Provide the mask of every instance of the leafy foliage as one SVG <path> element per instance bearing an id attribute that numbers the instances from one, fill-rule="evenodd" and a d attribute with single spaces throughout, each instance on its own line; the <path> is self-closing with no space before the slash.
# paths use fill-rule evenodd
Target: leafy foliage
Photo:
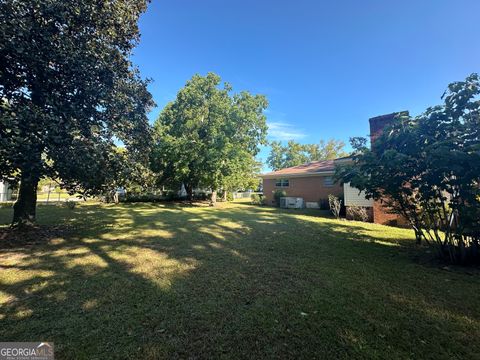
<path id="1" fill-rule="evenodd" d="M 131 51 L 139 40 L 138 17 L 146 10 L 147 0 L 83 1 L 79 2 L 36 0 L 27 2 L 7 0 L 0 2 L 0 129 L 0 177 L 14 183 L 21 182 L 19 196 L 13 221 L 35 220 L 35 190 L 39 179 L 45 176 L 61 180 L 64 187 L 75 190 L 80 188 L 91 194 L 102 192 L 104 188 L 118 185 L 121 181 L 117 176 L 127 163 L 144 161 L 148 151 L 149 126 L 146 113 L 153 104 L 146 81 L 142 80 L 130 60 Z M 129 151 L 120 156 L 116 144 L 122 142 Z"/>
<path id="2" fill-rule="evenodd" d="M 348 154 L 345 150 L 345 144 L 342 140 L 331 139 L 327 141 L 322 139 L 319 144 L 308 144 L 304 145 L 310 155 L 310 161 L 327 160 L 332 160 L 341 157 L 348 156 Z"/>
<path id="3" fill-rule="evenodd" d="M 65 205 L 68 209 L 72 210 L 76 208 L 77 202 L 73 200 L 67 200 L 65 201 Z"/>
<path id="4" fill-rule="evenodd" d="M 278 189 L 274 191 L 274 198 L 276 206 L 280 206 L 280 198 L 288 196 L 285 190 L 282 190 Z"/>
<path id="5" fill-rule="evenodd" d="M 267 106 L 267 99 L 261 95 L 252 95 L 246 92 L 231 95 L 231 86 L 227 84 L 220 88 L 220 77 L 212 72 L 203 77 L 195 74 L 179 92 L 175 100 L 166 106 L 155 123 L 155 147 L 151 158 L 152 168 L 158 175 L 158 183 L 177 188 L 183 183 L 191 199 L 194 187 L 205 187 L 215 192 L 219 190 L 234 190 L 252 187 L 257 183 L 256 175 L 259 171 L 259 165 L 255 158 L 261 144 L 266 144 L 266 123 L 263 111 Z"/>
<path id="6" fill-rule="evenodd" d="M 254 194 L 251 194 L 251 200 L 252 204 L 259 205 L 264 205 L 264 198 L 263 194 L 256 193 L 252 193 Z"/>
<path id="7" fill-rule="evenodd" d="M 295 166 L 314 161 L 325 160 L 330 160 L 349 155 L 344 151 L 345 143 L 339 140 L 331 139 L 326 142 L 322 139 L 319 144 L 300 144 L 291 139 L 285 146 L 279 141 L 274 141 L 270 143 L 271 149 L 270 153 L 267 159 L 267 164 L 274 170 Z"/>
<path id="8" fill-rule="evenodd" d="M 172 201 L 174 198 L 175 194 L 170 195 L 169 193 L 165 194 L 160 194 L 162 195 L 148 193 L 136 194 L 130 194 L 126 193 L 128 194 L 120 201 L 127 203 L 141 203 L 145 202 L 150 203 L 154 203 L 162 201 Z"/>
<path id="9" fill-rule="evenodd" d="M 480 82 L 478 74 L 473 74 L 464 81 L 450 84 L 444 96 L 444 104 L 429 108 L 420 116 L 413 118 L 406 114 L 401 114 L 394 125 L 386 129 L 383 133 L 373 144 L 370 151 L 365 145 L 367 141 L 356 139 L 351 143 L 355 149 L 353 165 L 337 168 L 337 177 L 357 188 L 365 191 L 368 197 L 381 200 L 390 208 L 407 219 L 416 233 L 418 242 L 424 239 L 429 243 L 437 245 L 441 255 L 453 263 L 464 263 L 472 261 L 480 261 L 479 243 L 480 239 L 480 102 Z"/>

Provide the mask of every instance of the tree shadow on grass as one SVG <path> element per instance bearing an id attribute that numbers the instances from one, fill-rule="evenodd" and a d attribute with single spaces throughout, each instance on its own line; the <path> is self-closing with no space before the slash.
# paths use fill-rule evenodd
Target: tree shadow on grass
<path id="1" fill-rule="evenodd" d="M 85 206 L 68 213 L 64 208 L 45 223 L 66 222 L 73 230 L 66 236 L 55 236 L 41 245 L 11 247 L 0 251 L 1 281 L 0 338 L 21 341 L 54 340 L 59 358 L 123 358 L 139 356 L 146 358 L 231 358 L 365 357 L 394 355 L 398 357 L 463 355 L 467 357 L 479 350 L 477 345 L 465 346 L 465 334 L 479 335 L 478 298 L 479 283 L 458 274 L 439 275 L 438 269 L 425 268 L 411 262 L 407 251 L 412 239 L 395 239 L 395 234 L 381 234 L 365 225 L 337 222 L 294 212 L 244 206 L 200 209 L 170 205 L 135 204 L 126 206 Z M 425 338 L 427 334 L 433 338 L 451 339 L 438 345 Z M 451 281 L 451 293 L 445 293 L 445 285 L 439 281 Z M 470 297 L 471 303 L 464 303 L 464 296 Z"/>

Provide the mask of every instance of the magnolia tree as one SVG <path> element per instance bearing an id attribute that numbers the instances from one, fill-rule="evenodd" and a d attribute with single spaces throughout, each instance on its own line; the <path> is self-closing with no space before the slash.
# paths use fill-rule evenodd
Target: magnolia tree
<path id="1" fill-rule="evenodd" d="M 115 0 L 53 1 L 39 0 L 25 1 L 5 0 L 0 3 L 0 149 L 0 178 L 19 185 L 19 196 L 14 208 L 13 224 L 21 224 L 35 222 L 36 196 L 37 184 L 42 177 L 61 179 L 62 186 L 74 191 L 83 191 L 87 194 L 100 193 L 122 183 L 122 178 L 134 168 L 131 164 L 148 160 L 147 147 L 150 130 L 146 113 L 153 104 L 147 86 L 130 60 L 132 49 L 139 40 L 138 17 L 146 10 L 147 0 Z M 128 151 L 122 153 L 117 146 L 121 142 Z"/>
<path id="2" fill-rule="evenodd" d="M 414 229 L 418 242 L 424 241 L 437 247 L 441 256 L 453 263 L 480 262 L 480 111 L 480 83 L 478 74 L 473 74 L 464 81 L 450 84 L 443 97 L 445 104 L 429 108 L 421 116 L 411 117 L 404 113 L 374 142 L 371 149 L 366 148 L 366 139 L 356 138 L 351 140 L 354 149 L 353 164 L 337 168 L 337 177 L 357 188 L 366 192 L 367 196 L 382 201 L 395 212 L 402 215 Z"/>
<path id="3" fill-rule="evenodd" d="M 192 199 L 194 187 L 200 187 L 212 189 L 212 201 L 215 202 L 217 190 L 231 190 L 248 187 L 256 177 L 259 167 L 255 157 L 259 150 L 259 145 L 266 143 L 266 120 L 263 112 L 267 106 L 266 97 L 245 92 L 233 94 L 229 83 L 220 88 L 220 77 L 212 72 L 205 76 L 194 75 L 179 92 L 175 100 L 166 106 L 154 124 L 155 134 L 155 144 L 151 159 L 152 170 L 158 175 L 158 183 L 178 187 L 183 183 L 189 199 Z"/>

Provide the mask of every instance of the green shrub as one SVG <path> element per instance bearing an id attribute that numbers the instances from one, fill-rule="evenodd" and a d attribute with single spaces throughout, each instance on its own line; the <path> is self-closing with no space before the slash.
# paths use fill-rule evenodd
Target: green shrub
<path id="1" fill-rule="evenodd" d="M 154 202 L 165 201 L 166 197 L 161 195 L 151 194 L 127 194 L 123 199 L 122 197 L 121 201 L 127 203 L 148 202 Z"/>
<path id="2" fill-rule="evenodd" d="M 262 194 L 261 194 L 253 193 L 255 194 L 251 194 L 251 198 L 252 204 L 259 205 L 264 205 L 265 203 L 264 195 Z"/>
<path id="3" fill-rule="evenodd" d="M 274 194 L 274 198 L 276 206 L 280 206 L 280 198 L 282 197 L 286 197 L 287 195 L 286 191 L 284 190 L 275 190 Z"/>
<path id="4" fill-rule="evenodd" d="M 330 209 L 329 202 L 328 198 L 324 198 L 320 199 L 318 203 L 319 203 L 319 209 L 322 210 L 328 210 Z"/>
<path id="5" fill-rule="evenodd" d="M 65 202 L 65 205 L 68 209 L 73 210 L 76 206 L 77 202 L 76 201 L 67 199 Z"/>
<path id="6" fill-rule="evenodd" d="M 227 201 L 232 201 L 234 200 L 233 193 L 231 192 L 227 192 Z"/>
<path id="7" fill-rule="evenodd" d="M 171 190 L 169 190 L 163 193 L 162 199 L 166 201 L 173 201 L 178 199 L 178 192 Z"/>
<path id="8" fill-rule="evenodd" d="M 195 200 L 203 201 L 210 200 L 210 195 L 205 192 L 201 191 L 202 192 L 196 192 L 194 195 Z"/>

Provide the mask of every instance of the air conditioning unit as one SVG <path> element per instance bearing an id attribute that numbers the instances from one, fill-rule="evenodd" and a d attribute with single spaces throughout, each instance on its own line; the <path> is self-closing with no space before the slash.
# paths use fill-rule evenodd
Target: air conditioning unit
<path id="1" fill-rule="evenodd" d="M 280 207 L 283 208 L 302 208 L 304 207 L 304 203 L 303 198 L 297 197 L 281 197 L 280 200 Z"/>

